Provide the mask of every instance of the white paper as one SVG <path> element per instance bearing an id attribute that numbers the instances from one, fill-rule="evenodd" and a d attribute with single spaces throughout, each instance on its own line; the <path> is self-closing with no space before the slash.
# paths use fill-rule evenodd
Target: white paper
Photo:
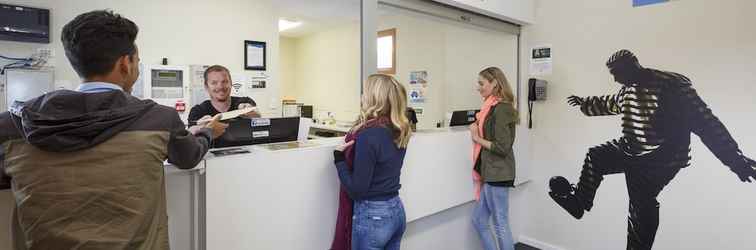
<path id="1" fill-rule="evenodd" d="M 269 131 L 255 131 L 252 133 L 252 137 L 255 138 L 260 138 L 269 137 Z"/>
<path id="2" fill-rule="evenodd" d="M 245 74 L 241 73 L 232 73 L 231 76 L 231 96 L 240 97 L 246 97 L 248 96 L 247 89 L 244 87 L 248 85 L 249 84 L 247 84 L 249 80 L 249 76 Z"/>
<path id="3" fill-rule="evenodd" d="M 247 45 L 247 64 L 245 65 L 252 67 L 261 67 L 265 66 L 264 63 L 264 47 L 260 46 L 252 45 Z"/>
<path id="4" fill-rule="evenodd" d="M 221 117 L 220 120 L 226 120 L 235 118 L 239 116 L 253 111 L 257 111 L 257 108 L 255 107 L 247 107 L 249 108 L 240 109 L 223 113 L 221 113 Z"/>

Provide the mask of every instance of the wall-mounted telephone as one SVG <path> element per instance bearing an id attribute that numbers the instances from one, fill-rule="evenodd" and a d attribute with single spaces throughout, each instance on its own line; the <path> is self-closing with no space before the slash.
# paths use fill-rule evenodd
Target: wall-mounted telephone
<path id="1" fill-rule="evenodd" d="M 547 98 L 546 91 L 547 81 L 533 78 L 532 77 L 529 81 L 528 88 L 529 86 L 528 99 L 530 101 L 535 101 L 546 100 Z"/>
<path id="2" fill-rule="evenodd" d="M 535 101 L 547 100 L 547 96 L 546 92 L 548 81 L 532 78 L 528 82 L 528 127 L 532 129 L 532 121 L 533 105 Z"/>

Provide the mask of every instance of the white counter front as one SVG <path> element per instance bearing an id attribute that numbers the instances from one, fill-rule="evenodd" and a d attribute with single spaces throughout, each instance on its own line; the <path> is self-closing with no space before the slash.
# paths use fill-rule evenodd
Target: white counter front
<path id="1" fill-rule="evenodd" d="M 248 147 L 252 153 L 246 154 L 207 158 L 205 176 L 206 239 L 207 249 L 328 249 L 332 240 L 337 210 L 339 184 L 333 162 L 332 150 L 341 139 L 314 142 L 322 145 L 307 148 L 273 151 L 257 146 Z M 466 203 L 472 200 L 471 165 L 470 153 L 472 145 L 468 130 L 444 130 L 415 134 L 411 140 L 403 167 L 400 194 L 405 204 L 408 222 Z"/>

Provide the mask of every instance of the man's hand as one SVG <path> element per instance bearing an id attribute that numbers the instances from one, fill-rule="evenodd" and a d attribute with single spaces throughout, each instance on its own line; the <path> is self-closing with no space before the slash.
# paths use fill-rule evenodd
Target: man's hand
<path id="1" fill-rule="evenodd" d="M 193 135 L 197 135 L 204 127 L 200 125 L 195 125 L 190 127 L 189 126 L 188 131 Z"/>
<path id="2" fill-rule="evenodd" d="M 212 117 L 208 115 L 203 116 L 203 117 L 196 121 L 196 125 L 189 127 L 188 130 L 191 134 L 196 135 L 201 131 L 201 129 L 205 128 L 205 125 L 211 121 L 212 121 Z"/>
<path id="3" fill-rule="evenodd" d="M 730 166 L 731 171 L 735 173 L 741 181 L 746 182 L 751 182 L 756 180 L 756 161 L 744 156 L 743 159 L 743 163 L 735 166 Z"/>
<path id="4" fill-rule="evenodd" d="M 256 111 L 252 111 L 242 115 L 243 116 L 247 118 L 259 118 L 262 116 Z M 247 108 L 254 107 L 256 107 L 249 103 L 241 103 L 237 106 L 239 110 Z"/>
<path id="5" fill-rule="evenodd" d="M 206 115 L 196 121 L 196 124 L 203 127 L 208 123 L 211 121 L 212 121 L 213 117 L 209 116 L 210 115 Z"/>
<path id="6" fill-rule="evenodd" d="M 568 104 L 572 106 L 578 106 L 578 107 L 583 105 L 584 101 L 584 99 L 580 97 L 574 95 L 567 97 L 568 101 L 567 100 Z"/>
<path id="7" fill-rule="evenodd" d="M 217 114 L 208 121 L 203 121 L 204 125 L 202 125 L 203 127 L 212 129 L 213 138 L 217 138 L 220 136 L 225 133 L 225 131 L 228 126 L 229 125 L 221 122 L 220 123 L 221 114 Z M 199 120 L 197 124 L 200 124 Z"/>

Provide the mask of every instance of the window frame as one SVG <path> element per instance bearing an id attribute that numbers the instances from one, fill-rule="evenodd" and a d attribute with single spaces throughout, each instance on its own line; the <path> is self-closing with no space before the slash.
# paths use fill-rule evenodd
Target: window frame
<path id="1" fill-rule="evenodd" d="M 385 30 L 379 31 L 376 40 L 376 42 L 381 38 L 390 36 L 392 39 L 392 63 L 390 68 L 377 68 L 378 73 L 386 74 L 390 74 L 392 75 L 396 74 L 396 47 L 396 28 L 392 28 Z M 376 60 L 377 62 L 377 57 Z"/>

